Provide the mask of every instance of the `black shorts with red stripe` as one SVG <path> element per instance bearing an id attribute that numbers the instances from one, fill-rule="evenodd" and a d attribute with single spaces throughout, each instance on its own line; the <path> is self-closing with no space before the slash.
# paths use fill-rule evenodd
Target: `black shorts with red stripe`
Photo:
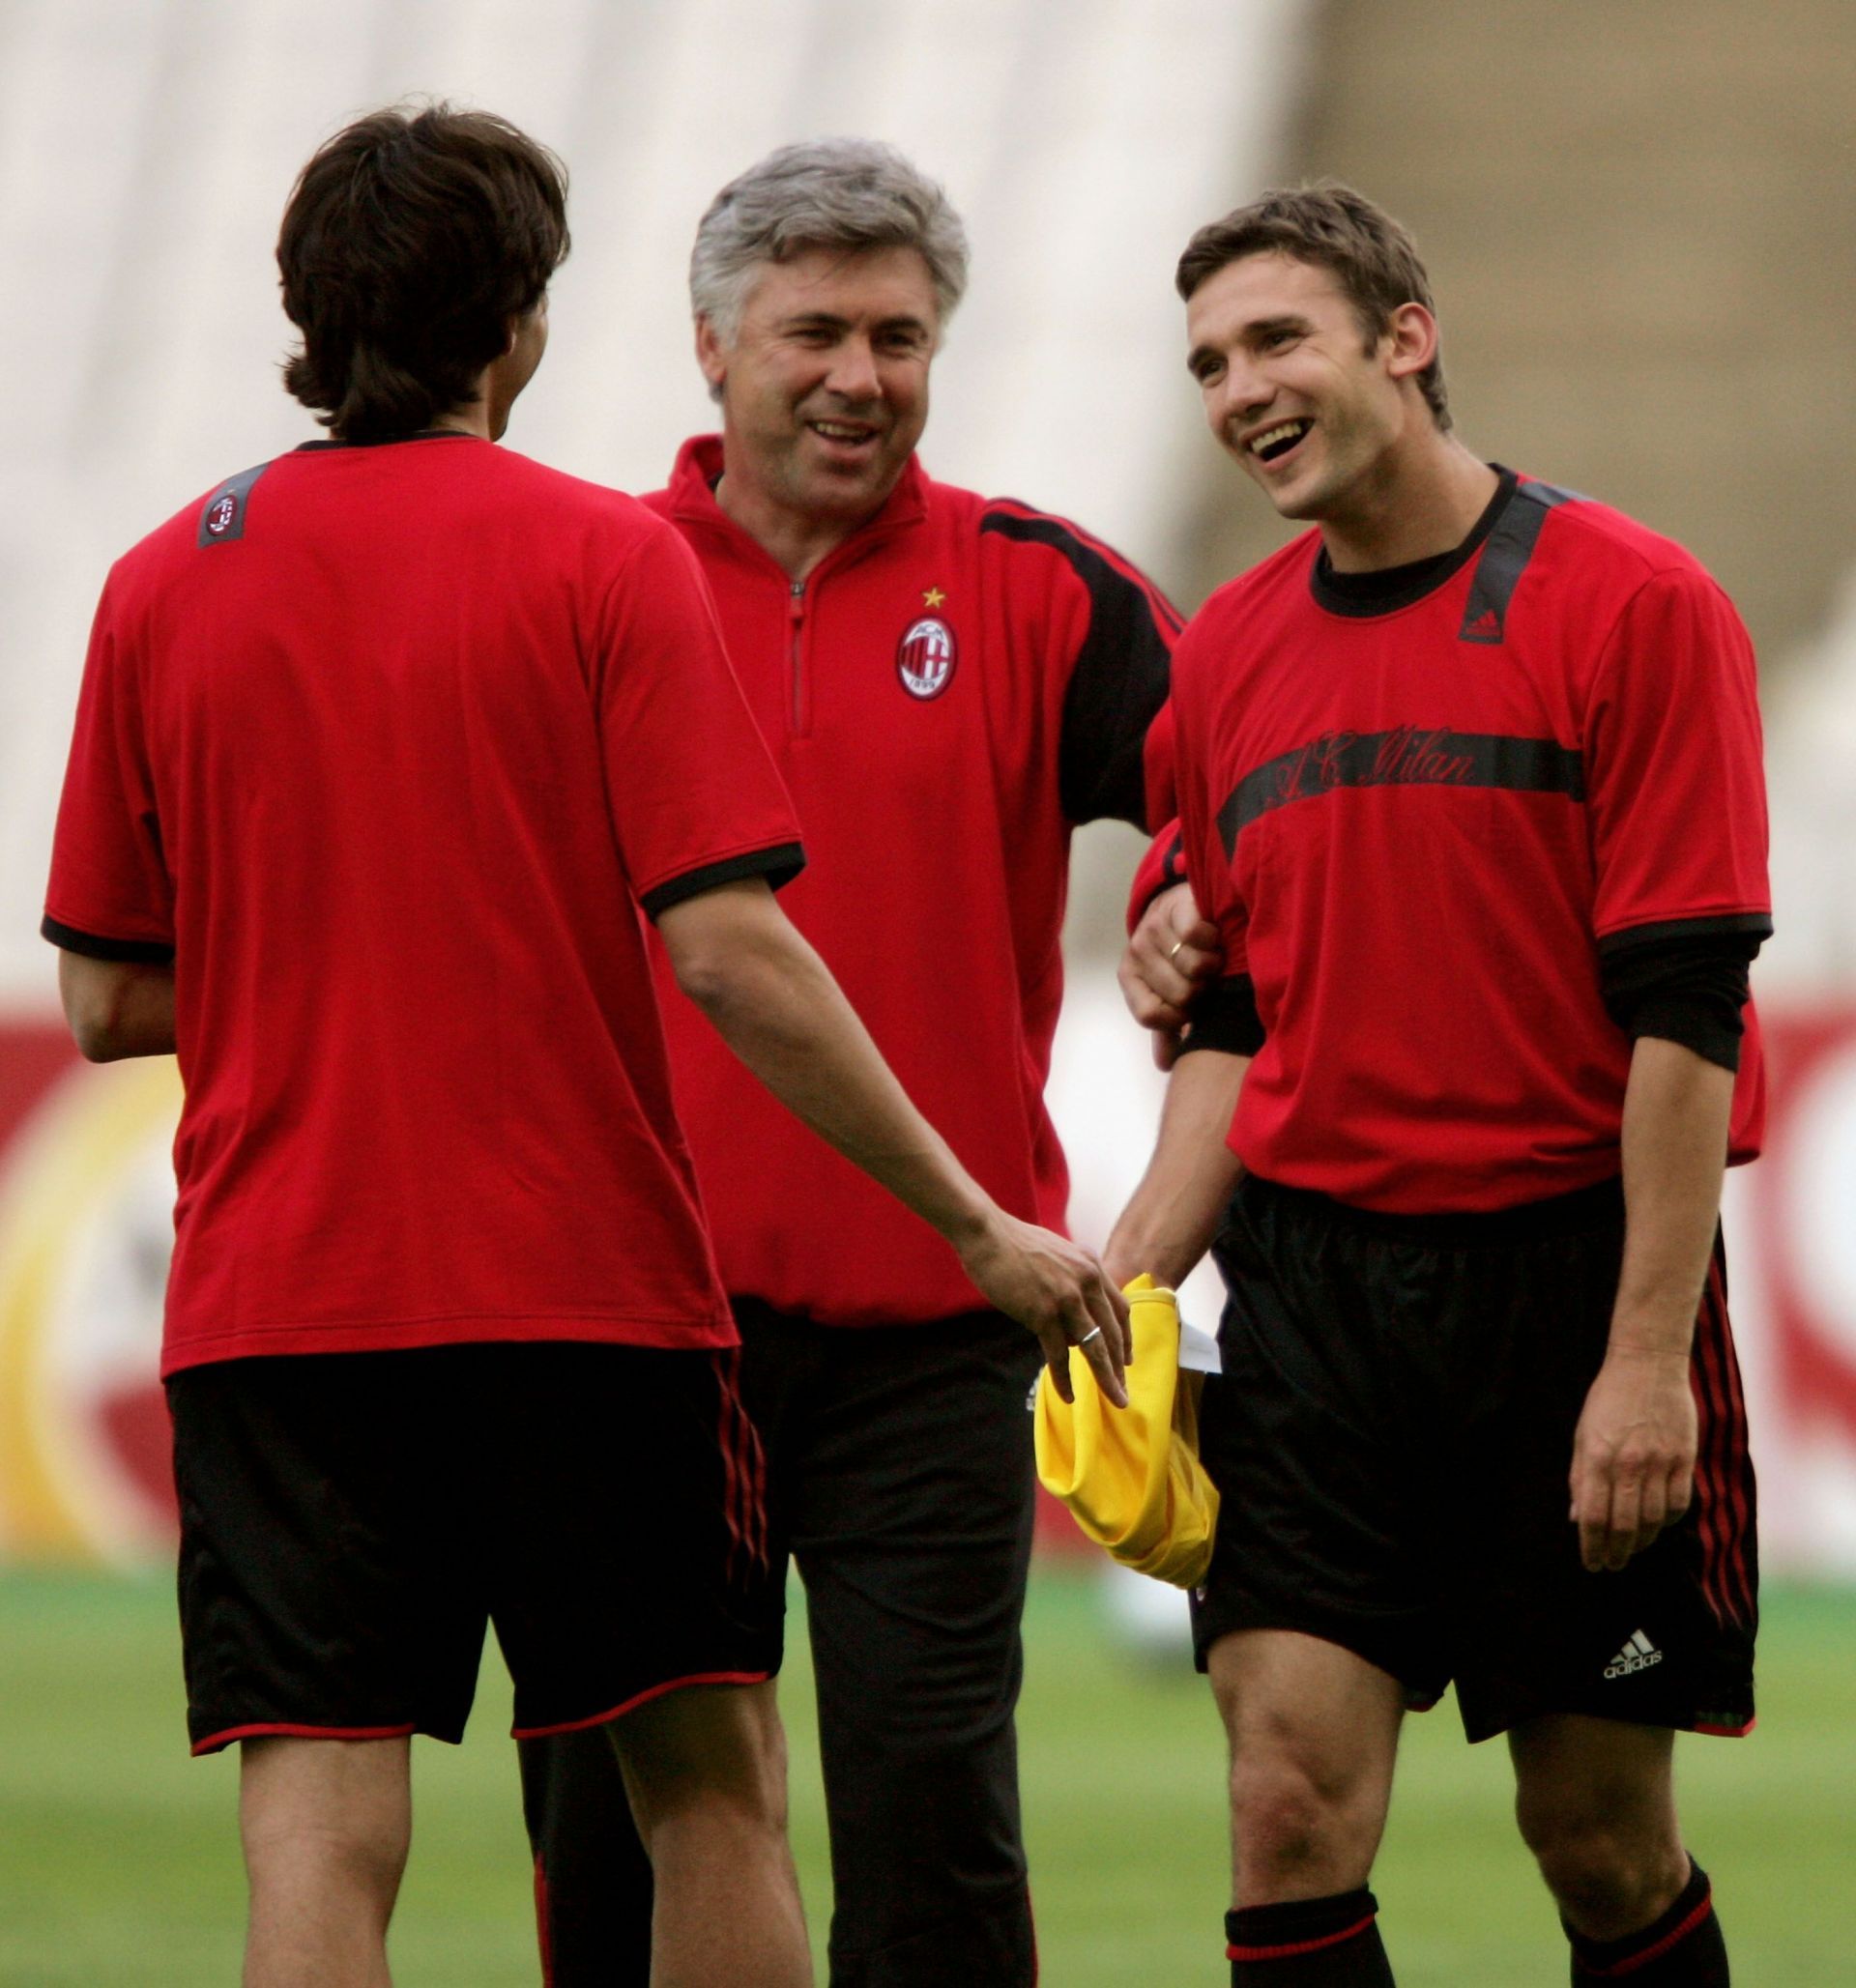
<path id="1" fill-rule="evenodd" d="M 574 1342 L 527 1342 L 246 1359 L 186 1369 L 168 1381 L 182 1522 L 179 1583 L 190 1738 L 196 1754 L 261 1735 L 383 1739 L 419 1732 L 456 1743 L 472 1704 L 486 1624 L 493 1624 L 514 1685 L 514 1733 L 525 1738 L 599 1724 L 682 1685 L 760 1682 L 779 1668 L 784 1586 L 769 1573 L 761 1443 L 737 1392 L 740 1351 L 669 1350 Z"/>
<path id="2" fill-rule="evenodd" d="M 1700 1433 L 1694 1497 L 1686 1515 L 1619 1572 L 1586 1572 L 1569 1514 L 1569 1472 L 1579 1414 L 1605 1352 L 1623 1252 L 1623 1199 L 1617 1182 L 1494 1214 L 1384 1216 L 1252 1177 L 1240 1185 L 1213 1249 L 1229 1293 L 1221 1330 L 1224 1374 L 1208 1379 L 1202 1401 L 1202 1456 L 1223 1495 L 1213 1560 L 1193 1607 L 1200 1664 L 1219 1636 L 1252 1628 L 1295 1629 L 1346 1647 L 1402 1682 L 1414 1709 L 1432 1705 L 1454 1681 L 1466 1734 L 1478 1741 L 1544 1714 L 1573 1714 L 1732 1735 L 1751 1728 L 1757 1583 L 1754 1480 L 1719 1238 L 1699 1311 L 1691 1370 Z"/>

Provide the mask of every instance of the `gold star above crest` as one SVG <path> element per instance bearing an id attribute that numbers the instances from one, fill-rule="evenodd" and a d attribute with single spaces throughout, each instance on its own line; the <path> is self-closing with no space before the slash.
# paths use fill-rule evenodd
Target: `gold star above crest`
<path id="1" fill-rule="evenodd" d="M 931 609 L 939 608 L 944 601 L 945 595 L 938 587 L 931 587 L 923 592 L 923 605 Z"/>

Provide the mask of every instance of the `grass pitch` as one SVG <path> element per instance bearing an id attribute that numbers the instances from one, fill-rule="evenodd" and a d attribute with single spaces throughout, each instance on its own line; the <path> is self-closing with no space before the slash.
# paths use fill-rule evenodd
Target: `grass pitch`
<path id="1" fill-rule="evenodd" d="M 0 1579 L 0 1982 L 11 1988 L 200 1988 L 236 1981 L 243 1902 L 230 1756 L 195 1763 L 186 1757 L 174 1610 L 167 1583 L 96 1576 L 13 1574 Z M 1093 1576 L 1071 1569 L 1039 1572 L 1027 1620 L 1028 1679 L 1021 1722 L 1024 1789 L 1046 1988 L 1220 1988 L 1225 1887 L 1221 1744 L 1205 1686 L 1186 1669 L 1133 1660 L 1108 1635 Z M 1838 1988 L 1856 1979 L 1856 1909 L 1848 1871 L 1856 1844 L 1856 1593 L 1789 1589 L 1769 1593 L 1761 1643 L 1761 1727 L 1751 1740 L 1685 1742 L 1678 1761 L 1688 1835 L 1714 1875 L 1738 1979 L 1752 1988 Z M 1387 1844 L 1375 1882 L 1401 1988 L 1561 1988 L 1567 1967 L 1552 1913 L 1512 1830 L 1506 1758 L 1498 1743 L 1470 1751 L 1447 1708 L 1408 1723 Z M 492 1654 L 467 1744 L 416 1746 L 416 1843 L 392 1937 L 400 1988 L 509 1988 L 538 1980 L 505 1678 Z M 782 1691 L 795 1757 L 794 1831 L 816 1943 L 823 1944 L 829 1886 L 801 1635 Z"/>

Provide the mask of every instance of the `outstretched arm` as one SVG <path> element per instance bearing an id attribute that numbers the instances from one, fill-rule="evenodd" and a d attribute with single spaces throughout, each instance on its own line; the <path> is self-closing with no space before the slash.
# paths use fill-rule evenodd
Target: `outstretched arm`
<path id="1" fill-rule="evenodd" d="M 944 1236 L 986 1299 L 1026 1325 L 1039 1340 L 1060 1391 L 1068 1397 L 1067 1349 L 1081 1345 L 1106 1394 L 1123 1405 L 1126 1305 L 1088 1250 L 1007 1215 L 993 1202 L 910 1101 L 818 955 L 778 908 L 764 879 L 752 879 L 723 884 L 663 910 L 657 922 L 680 986 L 704 1011 L 736 1054 L 799 1118 Z"/>

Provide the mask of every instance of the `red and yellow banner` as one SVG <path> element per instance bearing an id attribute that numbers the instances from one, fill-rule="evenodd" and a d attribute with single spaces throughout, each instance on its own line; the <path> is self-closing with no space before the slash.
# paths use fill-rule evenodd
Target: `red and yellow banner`
<path id="1" fill-rule="evenodd" d="M 174 1523 L 165 1406 L 157 1375 L 173 1203 L 171 1146 L 182 1095 L 171 1058 L 93 1067 L 80 1061 L 58 1024 L 0 1023 L 0 1561 L 49 1560 L 142 1566 L 169 1551 Z M 1767 1567 L 1856 1573 L 1856 1005 L 1767 1010 L 1763 1016 L 1773 1092 L 1766 1158 L 1735 1179 L 1728 1208 L 1733 1313 L 1753 1404 Z M 1048 1545 L 1079 1537 L 1054 1505 L 1039 1527 Z"/>
<path id="2" fill-rule="evenodd" d="M 63 1559 L 133 1565 L 165 1551 L 174 1529 L 167 1422 L 158 1372 L 162 1303 L 172 1233 L 171 1146 L 182 1095 L 170 1057 L 94 1067 L 79 1060 L 60 1026 L 0 1026 L 0 1554 L 14 1559 Z"/>

